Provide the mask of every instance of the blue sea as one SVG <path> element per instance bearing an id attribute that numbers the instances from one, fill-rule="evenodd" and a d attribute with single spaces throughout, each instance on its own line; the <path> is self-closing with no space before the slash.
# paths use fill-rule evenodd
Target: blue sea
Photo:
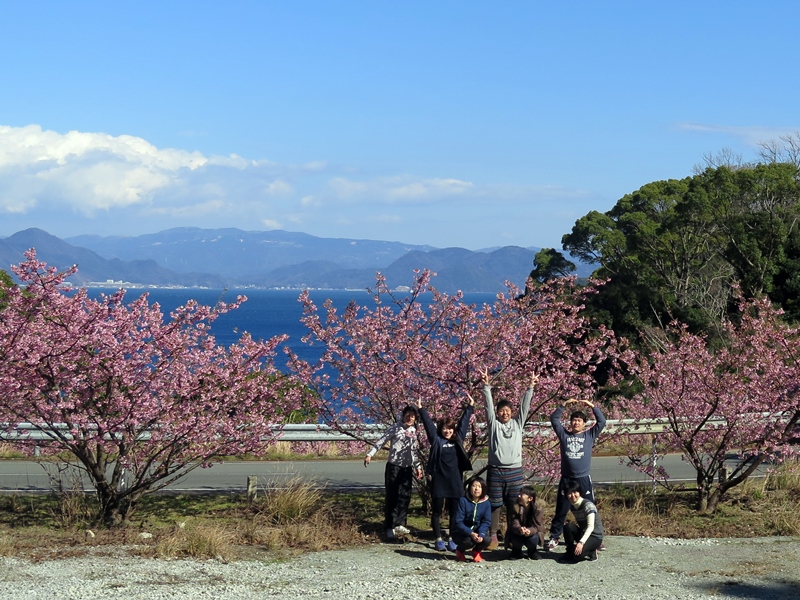
<path id="1" fill-rule="evenodd" d="M 193 299 L 204 305 L 215 305 L 218 301 L 233 302 L 238 295 L 244 295 L 249 299 L 237 309 L 222 315 L 213 323 L 211 330 L 220 344 L 229 345 L 238 340 L 246 330 L 255 339 L 267 339 L 280 334 L 289 334 L 288 346 L 304 360 L 312 362 L 319 358 L 322 349 L 306 347 L 300 339 L 308 332 L 300 320 L 302 316 L 302 306 L 298 299 L 300 292 L 296 290 L 231 290 L 191 289 L 133 289 L 127 290 L 125 300 L 127 304 L 146 292 L 150 303 L 158 302 L 166 319 L 170 311 Z M 311 297 L 320 310 L 326 299 L 331 299 L 338 309 L 343 309 L 352 300 L 368 307 L 374 306 L 371 296 L 364 290 L 317 290 L 309 292 Z M 465 295 L 465 301 L 478 304 L 494 301 L 494 293 L 474 293 Z M 114 293 L 115 289 L 91 288 L 88 293 L 95 298 L 101 293 Z M 275 358 L 279 366 L 284 362 L 282 352 Z"/>

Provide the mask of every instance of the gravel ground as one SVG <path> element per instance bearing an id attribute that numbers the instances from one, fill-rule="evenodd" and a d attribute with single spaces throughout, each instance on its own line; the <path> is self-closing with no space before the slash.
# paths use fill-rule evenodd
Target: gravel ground
<path id="1" fill-rule="evenodd" d="M 263 560 L 238 561 L 226 564 L 216 561 L 145 559 L 121 555 L 84 557 L 34 563 L 16 558 L 1 559 L 0 590 L 1 599 L 166 598 L 218 599 L 285 598 L 300 600 L 323 598 L 371 599 L 437 599 L 455 597 L 516 599 L 524 597 L 571 598 L 665 598 L 674 599 L 713 598 L 800 599 L 800 538 L 780 538 L 688 540 L 606 537 L 607 549 L 596 562 L 568 565 L 557 563 L 562 547 L 538 560 L 502 560 L 508 553 L 501 550 L 486 554 L 486 561 L 480 564 L 458 563 L 452 553 L 438 553 L 423 543 L 379 544 L 349 550 L 314 553 L 283 561 L 273 561 L 266 554 Z"/>

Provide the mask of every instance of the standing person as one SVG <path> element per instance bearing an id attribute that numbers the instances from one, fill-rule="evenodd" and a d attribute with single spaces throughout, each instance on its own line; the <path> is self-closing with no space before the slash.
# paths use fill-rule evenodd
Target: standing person
<path id="1" fill-rule="evenodd" d="M 604 534 L 604 530 L 596 505 L 591 501 L 581 496 L 581 486 L 579 482 L 574 481 L 567 484 L 567 497 L 570 504 L 570 510 L 576 519 L 576 523 L 567 523 L 564 527 L 564 535 L 566 547 L 566 551 L 562 560 L 566 562 L 578 562 L 582 560 L 596 561 L 598 557 L 597 551 L 602 543 Z"/>
<path id="2" fill-rule="evenodd" d="M 472 466 L 463 444 L 473 412 L 474 400 L 468 393 L 468 401 L 457 425 L 451 417 L 440 418 L 435 426 L 426 409 L 422 405 L 422 400 L 418 399 L 418 408 L 430 446 L 430 453 L 426 471 L 431 478 L 431 488 L 432 505 L 431 524 L 435 538 L 434 548 L 440 551 L 456 551 L 456 544 L 452 538 L 452 523 L 457 504 L 463 495 L 463 472 L 472 470 Z M 451 537 L 447 546 L 443 540 L 441 530 L 441 516 L 446 501 L 450 522 Z"/>
<path id="3" fill-rule="evenodd" d="M 363 460 L 365 468 L 369 465 L 373 456 L 386 442 L 390 441 L 389 457 L 385 469 L 385 515 L 384 524 L 387 539 L 392 540 L 399 535 L 405 535 L 409 533 L 406 523 L 408 510 L 412 493 L 412 477 L 422 478 L 422 471 L 418 453 L 418 444 L 416 427 L 417 409 L 408 404 L 402 411 L 401 421 L 390 425 Z"/>
<path id="4" fill-rule="evenodd" d="M 488 472 L 489 495 L 492 508 L 492 520 L 490 530 L 491 542 L 487 549 L 492 550 L 498 547 L 497 532 L 499 528 L 500 514 L 501 507 L 506 506 L 508 523 L 524 481 L 522 463 L 522 448 L 524 427 L 530 407 L 534 385 L 538 380 L 538 375 L 532 372 L 529 386 L 521 401 L 519 413 L 512 420 L 512 408 L 509 400 L 502 400 L 494 407 L 488 369 L 483 369 L 482 376 L 489 441 Z"/>
<path id="5" fill-rule="evenodd" d="M 583 497 L 593 502 L 595 501 L 590 473 L 592 448 L 606 424 L 606 420 L 601 410 L 590 401 L 570 399 L 562 406 L 557 407 L 550 417 L 551 424 L 558 439 L 561 459 L 561 475 L 557 495 L 555 513 L 550 529 L 550 538 L 547 549 L 551 550 L 558 545 L 570 504 L 566 496 L 566 489 L 569 481 L 578 481 Z M 576 409 L 571 412 L 569 430 L 565 429 L 560 421 L 566 405 L 583 404 L 591 408 L 596 422 L 594 426 L 586 428 L 586 414 L 581 410 Z"/>
<path id="6" fill-rule="evenodd" d="M 483 560 L 481 552 L 488 546 L 490 541 L 488 532 L 491 521 L 491 509 L 489 500 L 486 494 L 487 490 L 486 483 L 481 477 L 472 477 L 467 483 L 466 494 L 459 499 L 451 528 L 451 534 L 457 545 L 456 554 L 457 560 L 462 562 L 466 560 L 465 552 L 472 549 L 473 562 L 479 562 Z"/>
<path id="7" fill-rule="evenodd" d="M 529 558 L 537 561 L 540 557 L 537 548 L 541 542 L 541 533 L 543 529 L 543 517 L 541 508 L 537 504 L 537 499 L 535 487 L 526 485 L 521 488 L 516 506 L 513 511 L 507 534 L 511 549 L 511 559 L 517 559 L 522 558 L 522 548 L 526 547 Z"/>

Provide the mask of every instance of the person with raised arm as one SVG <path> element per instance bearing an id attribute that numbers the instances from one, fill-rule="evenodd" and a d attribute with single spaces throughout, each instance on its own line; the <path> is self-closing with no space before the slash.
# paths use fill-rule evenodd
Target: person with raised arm
<path id="1" fill-rule="evenodd" d="M 576 482 L 580 487 L 582 497 L 594 503 L 595 499 L 590 475 L 592 448 L 606 424 L 606 419 L 599 407 L 587 400 L 570 399 L 554 410 L 550 417 L 551 424 L 558 439 L 561 459 L 561 472 L 556 501 L 555 514 L 550 527 L 548 550 L 553 550 L 559 543 L 566 517 L 570 509 L 570 503 L 567 497 L 567 485 L 572 481 Z M 596 423 L 588 428 L 586 427 L 587 417 L 586 413 L 577 407 L 582 404 L 591 409 Z M 561 421 L 563 413 L 570 404 L 574 407 L 570 414 L 569 428 L 565 428 Z"/>
<path id="2" fill-rule="evenodd" d="M 364 467 L 368 466 L 376 452 L 381 449 L 386 442 L 390 440 L 389 456 L 385 470 L 385 501 L 384 526 L 388 540 L 394 540 L 399 536 L 408 534 L 409 530 L 406 525 L 408 509 L 412 494 L 412 477 L 422 478 L 421 464 L 418 453 L 418 443 L 416 426 L 417 416 L 417 408 L 407 404 L 402 411 L 401 420 L 392 424 L 376 442 L 364 458 Z"/>
<path id="3" fill-rule="evenodd" d="M 511 522 L 511 517 L 524 481 L 522 455 L 523 433 L 531 402 L 534 387 L 539 378 L 535 371 L 531 373 L 529 386 L 522 398 L 519 411 L 514 418 L 511 403 L 504 399 L 494 405 L 491 384 L 488 369 L 484 368 L 481 374 L 483 385 L 488 433 L 489 454 L 488 459 L 488 484 L 492 513 L 489 550 L 497 549 L 498 543 L 497 533 L 500 521 L 500 510 L 505 504 L 507 511 L 507 523 Z"/>
<path id="4" fill-rule="evenodd" d="M 472 470 L 471 462 L 463 446 L 463 442 L 466 438 L 474 404 L 473 398 L 467 393 L 468 401 L 457 424 L 452 417 L 440 418 L 435 425 L 419 398 L 417 405 L 431 448 L 426 471 L 430 479 L 431 501 L 431 525 L 435 537 L 434 548 L 440 551 L 456 551 L 456 544 L 452 537 L 452 524 L 458 502 L 464 495 L 463 472 Z M 448 545 L 443 541 L 441 527 L 441 516 L 446 502 L 449 516 L 451 536 Z"/>

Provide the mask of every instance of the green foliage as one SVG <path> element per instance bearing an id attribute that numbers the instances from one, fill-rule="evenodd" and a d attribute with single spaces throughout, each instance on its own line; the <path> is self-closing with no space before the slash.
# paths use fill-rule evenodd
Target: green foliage
<path id="1" fill-rule="evenodd" d="M 14 283 L 10 275 L 4 270 L 0 270 L 0 309 L 4 308 L 6 304 L 7 291 L 6 290 L 14 286 Z"/>
<path id="2" fill-rule="evenodd" d="M 544 248 L 535 255 L 534 262 L 534 268 L 530 274 L 530 278 L 538 282 L 543 283 L 557 277 L 567 276 L 576 270 L 575 264 L 565 258 L 561 253 L 554 249 L 550 248 Z"/>
<path id="3" fill-rule="evenodd" d="M 677 319 L 688 324 L 692 331 L 710 334 L 713 340 L 722 317 L 731 314 L 734 284 L 740 285 L 745 298 L 766 294 L 785 309 L 793 319 L 800 318 L 800 306 L 797 299 L 800 291 L 800 169 L 793 163 L 771 163 L 741 167 L 719 166 L 685 179 L 652 182 L 625 196 L 607 213 L 592 211 L 577 221 L 571 233 L 562 237 L 563 247 L 584 261 L 600 262 L 601 266 L 596 275 L 610 280 L 597 296 L 589 300 L 587 309 L 594 319 L 614 328 L 617 333 L 636 339 L 639 333 Z"/>

